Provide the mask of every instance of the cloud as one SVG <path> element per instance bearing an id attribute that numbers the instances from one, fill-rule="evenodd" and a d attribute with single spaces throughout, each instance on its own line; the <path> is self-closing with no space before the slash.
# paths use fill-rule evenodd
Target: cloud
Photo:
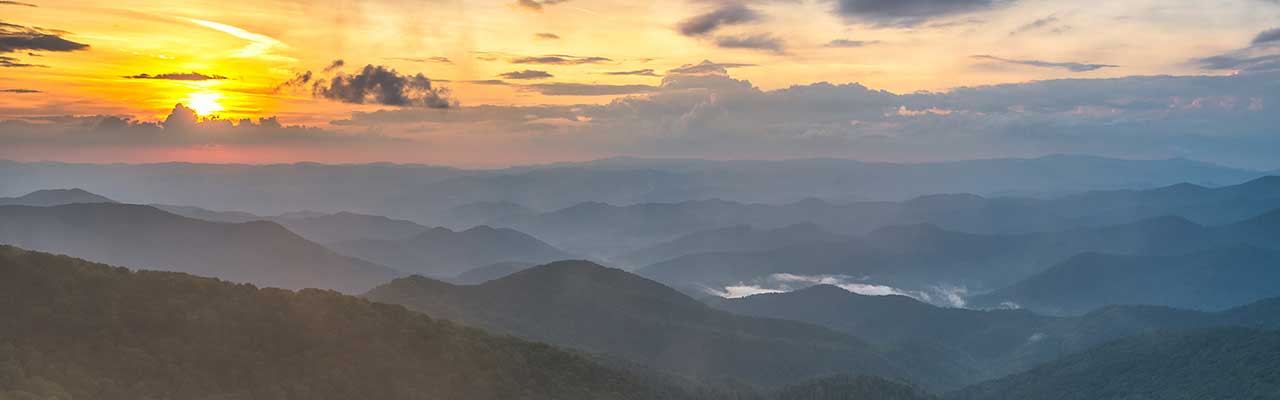
<path id="1" fill-rule="evenodd" d="M 228 79 L 227 77 L 219 75 L 208 74 L 208 75 L 195 72 L 189 72 L 185 73 L 166 73 L 153 75 L 144 73 L 136 75 L 126 76 L 123 78 L 132 79 L 143 79 L 166 80 L 191 81 L 222 80 Z"/>
<path id="2" fill-rule="evenodd" d="M 439 63 L 450 64 L 454 61 L 446 57 L 428 57 L 424 58 L 404 57 L 387 57 L 383 59 L 389 60 L 402 61 L 420 63 Z"/>
<path id="3" fill-rule="evenodd" d="M 641 76 L 647 76 L 656 77 L 661 75 L 655 73 L 654 69 L 638 69 L 640 70 L 618 71 L 611 71 L 603 72 L 603 74 L 608 75 L 622 76 L 626 75 Z"/>
<path id="4" fill-rule="evenodd" d="M 4 56 L 0 56 L 0 67 L 7 68 L 37 67 L 47 67 L 43 65 L 24 63 L 20 60 L 14 57 Z"/>
<path id="5" fill-rule="evenodd" d="M 544 56 L 537 56 L 519 57 L 511 59 L 509 63 L 516 64 L 535 64 L 558 65 L 573 65 L 596 64 L 612 62 L 613 60 L 603 57 L 583 57 L 567 55 L 546 55 Z"/>
<path id="6" fill-rule="evenodd" d="M 1024 60 L 1010 59 L 988 55 L 975 55 L 971 58 L 1001 63 L 1046 68 L 1054 68 L 1065 69 L 1074 72 L 1086 72 L 1093 71 L 1105 68 L 1114 68 L 1118 65 L 1102 64 L 1096 64 L 1073 62 L 1052 62 L 1037 60 Z"/>
<path id="7" fill-rule="evenodd" d="M 493 85 L 497 86 L 502 85 L 510 85 L 506 82 L 501 80 L 494 79 L 489 80 L 476 80 L 466 81 L 467 83 L 483 85 Z"/>
<path id="8" fill-rule="evenodd" d="M 524 70 L 522 71 L 513 71 L 499 74 L 498 76 L 505 79 L 511 79 L 528 80 L 552 78 L 554 76 L 546 71 L 532 70 Z"/>
<path id="9" fill-rule="evenodd" d="M 824 47 L 843 48 L 856 48 L 863 47 L 880 43 L 880 41 L 866 41 L 843 39 L 834 39 L 827 43 Z"/>
<path id="10" fill-rule="evenodd" d="M 535 33 L 534 36 L 536 39 L 547 40 L 557 40 L 562 38 L 558 35 L 553 33 L 547 33 Z"/>
<path id="11" fill-rule="evenodd" d="M 330 65 L 323 69 L 323 72 L 328 73 L 340 69 L 345 65 L 345 61 L 341 59 L 336 59 L 330 63 Z"/>
<path id="12" fill-rule="evenodd" d="M 736 63 L 717 63 L 709 60 L 705 60 L 698 64 L 687 64 L 677 68 L 669 70 L 668 73 L 673 74 L 727 74 L 728 69 L 734 68 L 749 67 L 755 66 L 754 64 Z"/>
<path id="13" fill-rule="evenodd" d="M 515 4 L 522 8 L 534 11 L 541 12 L 546 6 L 555 5 L 564 2 L 568 0 L 517 0 Z"/>
<path id="14" fill-rule="evenodd" d="M 230 35 L 251 43 L 230 54 L 235 57 L 277 59 L 292 61 L 295 59 L 275 54 L 276 50 L 287 48 L 286 44 L 269 36 L 253 32 L 234 26 L 205 20 L 186 18 L 189 22 Z"/>
<path id="15" fill-rule="evenodd" d="M 8 89 L 0 89 L 0 92 L 5 93 L 25 94 L 38 93 L 42 92 L 38 90 L 28 89 L 18 89 L 10 88 Z"/>
<path id="16" fill-rule="evenodd" d="M 711 11 L 684 20 L 678 23 L 677 30 L 684 36 L 702 36 L 713 32 L 724 26 L 754 22 L 760 19 L 760 15 L 753 10 L 740 3 L 726 3 Z"/>
<path id="17" fill-rule="evenodd" d="M 1012 0 L 837 0 L 836 13 L 850 22 L 871 24 L 880 26 L 913 27 L 934 19 L 987 10 L 994 8 L 1004 3 L 1012 2 Z"/>
<path id="18" fill-rule="evenodd" d="M 66 32 L 35 27 L 30 27 L 0 22 L 0 53 L 9 53 L 21 50 L 59 52 L 68 52 L 88 49 L 89 45 L 71 41 L 61 37 Z"/>
<path id="19" fill-rule="evenodd" d="M 12 5 L 17 6 L 34 7 L 38 7 L 38 6 L 34 4 L 15 1 L 5 0 L 0 0 L 0 5 Z"/>
<path id="20" fill-rule="evenodd" d="M 785 53 L 785 44 L 781 39 L 769 34 L 750 34 L 748 35 L 724 36 L 719 36 L 715 38 L 715 44 L 720 48 L 757 50 L 775 53 Z"/>
<path id="21" fill-rule="evenodd" d="M 546 84 L 535 84 L 521 86 L 525 89 L 537 92 L 543 95 L 554 96 L 592 96 L 623 95 L 654 92 L 658 87 L 646 85 L 619 85 L 597 84 L 565 83 L 548 83 Z"/>
<path id="22" fill-rule="evenodd" d="M 1270 44 L 1268 43 L 1280 42 L 1280 28 L 1274 28 L 1259 33 L 1252 41 L 1251 44 L 1256 46 L 1257 45 Z"/>
<path id="23" fill-rule="evenodd" d="M 1052 27 L 1049 32 L 1056 33 L 1066 32 L 1072 28 L 1069 26 L 1054 26 L 1058 24 L 1060 20 L 1055 14 L 1036 20 L 1021 26 L 1015 29 L 1009 33 L 1010 36 L 1014 36 L 1030 32 L 1037 31 Z"/>
<path id="24" fill-rule="evenodd" d="M 329 78 L 317 78 L 309 71 L 298 74 L 291 80 L 281 85 L 277 90 L 305 87 L 309 82 L 311 93 L 314 97 L 354 104 L 377 104 L 402 107 L 437 108 L 448 108 L 456 106 L 456 102 L 447 88 L 434 86 L 431 80 L 421 73 L 414 75 L 402 75 L 395 70 L 384 66 L 367 65 L 355 74 L 339 73 Z"/>

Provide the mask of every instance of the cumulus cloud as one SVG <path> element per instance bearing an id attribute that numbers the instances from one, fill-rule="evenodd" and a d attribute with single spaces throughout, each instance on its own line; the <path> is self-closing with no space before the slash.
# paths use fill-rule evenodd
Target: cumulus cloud
<path id="1" fill-rule="evenodd" d="M 533 56 L 517 57 L 510 60 L 511 64 L 536 64 L 559 65 L 571 65 L 596 64 L 612 62 L 613 60 L 604 57 L 590 56 L 585 57 L 568 55 L 545 55 L 543 56 Z"/>
<path id="2" fill-rule="evenodd" d="M 1013 0 L 837 0 L 836 13 L 848 21 L 883 26 L 913 27 L 934 19 L 987 10 Z"/>
<path id="3" fill-rule="evenodd" d="M 1065 69 L 1074 72 L 1086 72 L 1093 71 L 1105 68 L 1114 68 L 1118 65 L 1085 63 L 1073 62 L 1053 62 L 1037 60 L 1029 60 L 1011 59 L 988 55 L 974 55 L 972 58 L 1000 63 L 1036 67 Z"/>
<path id="4" fill-rule="evenodd" d="M 194 72 L 189 72 L 185 73 L 166 73 L 153 75 L 144 73 L 136 75 L 126 76 L 123 78 L 132 79 L 174 80 L 185 81 L 225 80 L 229 78 L 224 76 L 211 74 L 205 74 Z"/>
<path id="5" fill-rule="evenodd" d="M 757 12 L 740 3 L 726 3 L 708 12 L 688 18 L 678 23 L 677 30 L 685 36 L 700 36 L 709 34 L 724 26 L 755 22 L 761 18 Z"/>
<path id="6" fill-rule="evenodd" d="M 421 73 L 413 75 L 402 75 L 395 70 L 384 66 L 367 65 L 355 74 L 339 73 L 327 78 L 317 78 L 309 71 L 298 74 L 291 80 L 282 85 L 279 89 L 306 87 L 310 82 L 310 91 L 314 97 L 354 104 L 377 104 L 402 107 L 447 108 L 456 106 L 456 102 L 447 88 L 435 86 L 431 80 Z M 341 64 L 336 62 L 329 67 Z"/>
<path id="7" fill-rule="evenodd" d="M 762 34 L 735 35 L 719 36 L 714 39 L 715 43 L 719 48 L 740 49 L 747 49 L 764 51 L 772 53 L 785 53 L 785 44 L 781 39 L 772 35 L 760 33 Z"/>
<path id="8" fill-rule="evenodd" d="M 546 71 L 534 70 L 524 70 L 522 71 L 513 71 L 499 74 L 498 76 L 505 79 L 513 79 L 528 80 L 552 78 L 554 76 Z"/>
<path id="9" fill-rule="evenodd" d="M 705 60 L 698 64 L 687 64 L 677 68 L 669 70 L 668 73 L 673 74 L 718 74 L 723 75 L 727 74 L 729 69 L 755 66 L 754 64 L 736 63 L 719 63 Z"/>

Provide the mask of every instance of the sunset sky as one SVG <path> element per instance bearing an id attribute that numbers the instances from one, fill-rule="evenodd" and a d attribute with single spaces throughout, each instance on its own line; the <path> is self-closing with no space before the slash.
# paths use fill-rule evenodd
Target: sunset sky
<path id="1" fill-rule="evenodd" d="M 334 1 L 23 1 L 0 1 L 0 159 L 105 162 L 193 161 L 263 163 L 305 161 L 338 162 L 390 161 L 484 167 L 620 156 L 730 158 L 840 157 L 879 161 L 914 161 L 1078 153 L 1135 158 L 1186 157 L 1250 168 L 1280 169 L 1280 131 L 1280 3 L 1275 0 L 1196 1 L 870 0 L 645 1 L 555 0 L 454 1 L 356 0 Z"/>

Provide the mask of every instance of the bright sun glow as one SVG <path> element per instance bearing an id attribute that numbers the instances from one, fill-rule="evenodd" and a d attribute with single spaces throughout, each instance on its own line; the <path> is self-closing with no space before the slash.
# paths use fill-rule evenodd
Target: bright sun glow
<path id="1" fill-rule="evenodd" d="M 225 109 L 219 102 L 222 97 L 221 93 L 213 92 L 198 92 L 190 95 L 185 101 L 186 106 L 193 110 L 200 116 L 207 116 Z"/>

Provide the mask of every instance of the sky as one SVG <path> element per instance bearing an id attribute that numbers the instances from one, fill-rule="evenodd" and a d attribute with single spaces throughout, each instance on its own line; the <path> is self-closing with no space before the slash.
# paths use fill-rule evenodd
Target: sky
<path id="1" fill-rule="evenodd" d="M 773 159 L 827 157 L 906 162 L 1079 153 L 1128 158 L 1183 157 L 1254 169 L 1279 169 L 1280 83 L 1280 0 L 1189 1 L 879 0 L 686 0 L 631 1 L 587 0 L 449 1 L 445 0 L 59 1 L 0 1 L 0 159 L 92 162 L 396 162 L 488 167 L 622 156 Z"/>

